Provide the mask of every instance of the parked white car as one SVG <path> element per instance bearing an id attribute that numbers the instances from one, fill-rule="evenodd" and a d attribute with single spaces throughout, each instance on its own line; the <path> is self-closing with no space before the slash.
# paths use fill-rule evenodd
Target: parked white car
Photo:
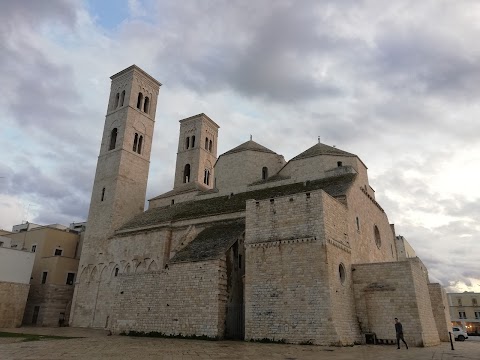
<path id="1" fill-rule="evenodd" d="M 459 341 L 463 341 L 469 338 L 466 332 L 461 328 L 457 327 L 453 327 L 453 331 L 454 339 Z"/>

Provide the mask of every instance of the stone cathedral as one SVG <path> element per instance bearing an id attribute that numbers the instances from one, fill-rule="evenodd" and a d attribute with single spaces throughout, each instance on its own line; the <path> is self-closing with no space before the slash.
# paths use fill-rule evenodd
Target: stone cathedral
<path id="1" fill-rule="evenodd" d="M 173 190 L 150 199 L 146 212 L 144 207 L 157 100 L 160 83 L 134 64 L 111 77 L 111 90 L 93 188 L 87 226 L 69 321 L 71 326 L 105 328 L 117 333 L 133 331 L 169 335 L 195 336 L 335 345 L 361 344 L 374 337 L 380 342 L 395 340 L 394 317 L 401 319 L 408 344 L 420 346 L 434 345 L 447 340 L 450 323 L 445 292 L 439 284 L 429 282 L 427 269 L 419 258 L 413 256 L 405 239 L 396 235 L 368 180 L 367 167 L 357 155 L 318 142 L 287 162 L 281 155 L 251 140 L 217 156 L 219 125 L 204 113 L 181 119 Z"/>

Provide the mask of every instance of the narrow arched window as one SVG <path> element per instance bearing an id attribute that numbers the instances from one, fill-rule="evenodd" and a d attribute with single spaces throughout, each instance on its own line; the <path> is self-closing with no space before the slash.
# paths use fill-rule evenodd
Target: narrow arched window
<path id="1" fill-rule="evenodd" d="M 123 90 L 121 94 L 120 101 L 120 106 L 122 107 L 124 106 L 125 94 L 125 90 Z"/>
<path id="2" fill-rule="evenodd" d="M 195 138 L 194 134 L 191 138 L 192 142 L 191 140 L 191 147 L 194 148 L 195 144 Z"/>
<path id="3" fill-rule="evenodd" d="M 204 183 L 207 185 L 209 185 L 210 171 L 207 169 L 205 169 L 204 174 Z"/>
<path id="4" fill-rule="evenodd" d="M 187 137 L 186 140 L 185 145 L 186 149 L 189 149 L 190 143 L 190 137 Z"/>
<path id="5" fill-rule="evenodd" d="M 116 266 L 114 276 L 117 277 L 119 272 L 119 268 L 117 267 Z"/>
<path id="6" fill-rule="evenodd" d="M 110 141 L 109 150 L 111 150 L 115 149 L 116 145 L 117 135 L 117 128 L 113 128 L 111 132 Z"/>
<path id="7" fill-rule="evenodd" d="M 140 136 L 138 141 L 138 145 L 137 150 L 138 154 L 141 154 L 142 150 L 143 140 L 143 136 Z"/>
<path id="8" fill-rule="evenodd" d="M 208 150 L 208 146 L 209 142 L 208 143 L 208 138 L 205 138 L 205 149 Z"/>
<path id="9" fill-rule="evenodd" d="M 190 164 L 186 164 L 184 168 L 184 172 L 183 181 L 184 183 L 188 183 L 190 180 Z"/>
<path id="10" fill-rule="evenodd" d="M 115 104 L 114 108 L 115 110 L 118 106 L 119 102 L 119 93 L 117 93 L 115 99 Z"/>
<path id="11" fill-rule="evenodd" d="M 374 226 L 374 232 L 375 242 L 378 248 L 382 247 L 381 246 L 381 238 L 379 230 L 377 226 L 375 224 Z"/>
<path id="12" fill-rule="evenodd" d="M 135 133 L 133 147 L 133 151 L 135 152 L 137 151 L 138 139 L 138 135 L 139 134 Z"/>
<path id="13" fill-rule="evenodd" d="M 105 193 L 105 188 L 102 189 L 101 201 L 104 201 Z"/>
<path id="14" fill-rule="evenodd" d="M 211 153 L 213 145 L 212 140 L 211 139 L 209 142 L 209 150 Z"/>
<path id="15" fill-rule="evenodd" d="M 268 169 L 267 167 L 263 167 L 262 170 L 262 180 L 266 180 L 268 177 Z"/>
<path id="16" fill-rule="evenodd" d="M 148 114 L 149 110 L 149 97 L 145 97 L 144 104 L 144 112 Z"/>
<path id="17" fill-rule="evenodd" d="M 141 110 L 142 109 L 143 95 L 141 92 L 138 94 L 137 103 L 137 108 Z"/>

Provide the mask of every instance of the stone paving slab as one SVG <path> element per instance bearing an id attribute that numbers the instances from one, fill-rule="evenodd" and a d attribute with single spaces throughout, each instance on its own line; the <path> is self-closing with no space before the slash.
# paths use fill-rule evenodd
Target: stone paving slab
<path id="1" fill-rule="evenodd" d="M 378 359 L 395 360 L 480 360 L 480 341 L 454 342 L 455 350 L 451 351 L 449 343 L 443 343 L 439 346 L 424 348 L 396 349 L 396 346 L 368 345 L 349 347 L 336 347 L 306 346 L 282 344 L 266 344 L 245 342 L 223 341 L 207 341 L 152 338 L 138 338 L 119 336 L 106 336 L 106 332 L 97 330 L 64 328 L 60 329 L 36 328 L 20 328 L 15 332 L 33 333 L 34 329 L 37 334 L 67 336 L 79 336 L 83 334 L 84 338 L 61 340 L 51 340 L 27 342 L 0 343 L 0 360 L 63 360 L 67 359 L 78 360 L 115 359 L 121 360 L 125 359 L 146 360 L 154 359 L 171 360 L 205 360 L 242 359 L 257 360 L 264 359 L 287 360 L 370 360 Z"/>

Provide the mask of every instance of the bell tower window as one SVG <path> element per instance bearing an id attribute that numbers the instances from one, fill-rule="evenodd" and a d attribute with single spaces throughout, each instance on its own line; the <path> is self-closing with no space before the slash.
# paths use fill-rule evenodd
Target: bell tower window
<path id="1" fill-rule="evenodd" d="M 121 94 L 120 101 L 120 106 L 122 107 L 124 106 L 125 94 L 125 90 L 123 90 Z"/>
<path id="2" fill-rule="evenodd" d="M 133 151 L 135 152 L 137 151 L 138 139 L 138 135 L 139 134 L 135 133 L 133 147 Z"/>
<path id="3" fill-rule="evenodd" d="M 102 190 L 101 199 L 101 201 L 104 201 L 105 195 L 105 186 Z"/>
<path id="4" fill-rule="evenodd" d="M 143 137 L 142 134 L 139 138 L 138 142 L 137 153 L 140 154 L 141 154 L 142 150 L 143 141 Z"/>
<path id="5" fill-rule="evenodd" d="M 186 164 L 184 168 L 183 184 L 184 183 L 188 183 L 190 180 L 190 164 Z"/>
<path id="6" fill-rule="evenodd" d="M 117 128 L 113 128 L 111 132 L 110 141 L 109 150 L 111 150 L 115 149 L 116 145 L 117 135 Z"/>
<path id="7" fill-rule="evenodd" d="M 142 109 L 143 95 L 141 92 L 138 94 L 137 103 L 137 109 Z"/>
<path id="8" fill-rule="evenodd" d="M 212 152 L 212 147 L 213 145 L 212 140 L 209 140 L 209 151 Z"/>
<path id="9" fill-rule="evenodd" d="M 187 137 L 186 140 L 185 145 L 186 149 L 189 149 L 190 143 L 190 137 Z"/>
<path id="10" fill-rule="evenodd" d="M 117 93 L 115 99 L 115 103 L 114 108 L 115 110 L 118 106 L 119 102 L 119 93 Z"/>
<path id="11" fill-rule="evenodd" d="M 205 138 L 205 149 L 208 150 L 208 138 Z"/>
<path id="12" fill-rule="evenodd" d="M 149 110 L 149 101 L 150 103 L 149 97 L 145 97 L 144 104 L 144 108 L 143 106 L 144 112 L 148 114 Z"/>
<path id="13" fill-rule="evenodd" d="M 211 172 L 207 169 L 205 169 L 204 174 L 204 183 L 207 185 L 209 185 L 210 173 Z"/>
<path id="14" fill-rule="evenodd" d="M 195 138 L 194 134 L 191 138 L 191 147 L 194 148 L 195 144 Z"/>

